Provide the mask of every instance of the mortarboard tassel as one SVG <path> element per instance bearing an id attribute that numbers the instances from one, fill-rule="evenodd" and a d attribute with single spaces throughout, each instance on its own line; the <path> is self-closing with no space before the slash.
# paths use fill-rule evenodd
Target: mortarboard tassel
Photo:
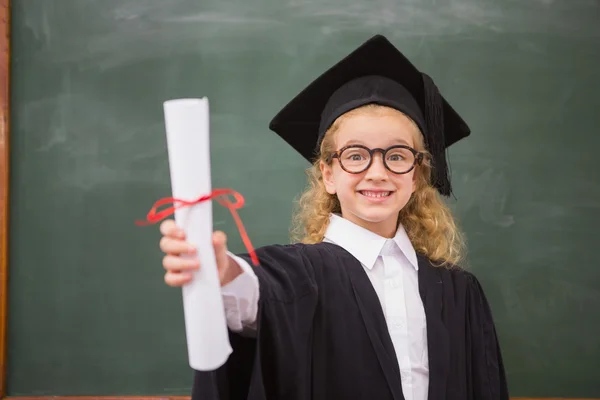
<path id="1" fill-rule="evenodd" d="M 425 108 L 424 113 L 426 128 L 424 135 L 427 147 L 432 157 L 432 166 L 431 183 L 442 195 L 449 196 L 452 192 L 446 156 L 446 151 L 444 129 L 444 122 L 442 98 L 437 87 L 431 78 L 426 74 L 422 73 L 424 89 L 424 96 Z"/>

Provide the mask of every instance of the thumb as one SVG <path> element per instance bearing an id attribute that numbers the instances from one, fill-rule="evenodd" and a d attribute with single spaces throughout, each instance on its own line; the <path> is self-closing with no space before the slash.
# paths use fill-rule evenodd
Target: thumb
<path id="1" fill-rule="evenodd" d="M 220 231 L 215 231 L 212 238 L 216 261 L 220 277 L 226 269 L 228 265 L 227 248 L 227 237 L 225 233 Z"/>

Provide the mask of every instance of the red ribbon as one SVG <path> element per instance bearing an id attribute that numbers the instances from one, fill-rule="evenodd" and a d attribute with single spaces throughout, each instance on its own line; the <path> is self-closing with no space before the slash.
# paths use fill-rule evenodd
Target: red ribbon
<path id="1" fill-rule="evenodd" d="M 164 198 L 157 201 L 148 213 L 145 221 L 136 221 L 137 225 L 141 226 L 153 224 L 158 222 L 174 213 L 176 209 L 192 206 L 214 198 L 223 206 L 228 208 L 233 217 L 239 231 L 242 239 L 248 251 L 254 265 L 259 266 L 259 261 L 241 220 L 236 210 L 243 207 L 245 201 L 242 195 L 235 191 L 230 189 L 215 189 L 211 194 L 200 197 L 198 199 L 191 201 L 173 198 L 173 197 Z M 173 205 L 158 212 L 159 207 L 163 206 L 171 204 Z M 232 195 L 236 201 L 235 204 L 231 202 L 227 195 Z"/>

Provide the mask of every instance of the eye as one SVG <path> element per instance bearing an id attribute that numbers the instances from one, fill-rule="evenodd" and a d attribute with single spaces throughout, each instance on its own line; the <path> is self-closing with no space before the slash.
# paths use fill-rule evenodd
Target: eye
<path id="1" fill-rule="evenodd" d="M 366 156 L 363 151 L 355 150 L 350 151 L 348 150 L 344 152 L 344 159 L 351 161 L 361 161 L 366 159 Z"/>
<path id="2" fill-rule="evenodd" d="M 405 160 L 407 158 L 405 153 L 400 151 L 396 151 L 396 152 L 389 154 L 387 158 L 388 161 L 396 162 Z"/>

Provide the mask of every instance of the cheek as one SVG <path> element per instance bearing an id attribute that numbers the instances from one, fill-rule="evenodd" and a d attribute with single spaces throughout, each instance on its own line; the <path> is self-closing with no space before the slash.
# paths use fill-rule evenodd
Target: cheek
<path id="1" fill-rule="evenodd" d="M 335 184 L 337 192 L 347 194 L 354 192 L 356 189 L 356 187 L 361 180 L 360 175 L 349 174 L 345 172 L 335 174 Z"/>
<path id="2" fill-rule="evenodd" d="M 412 173 L 397 176 L 395 180 L 397 189 L 402 192 L 411 193 L 415 192 L 416 186 L 416 181 L 414 177 L 414 173 L 410 172 Z"/>

